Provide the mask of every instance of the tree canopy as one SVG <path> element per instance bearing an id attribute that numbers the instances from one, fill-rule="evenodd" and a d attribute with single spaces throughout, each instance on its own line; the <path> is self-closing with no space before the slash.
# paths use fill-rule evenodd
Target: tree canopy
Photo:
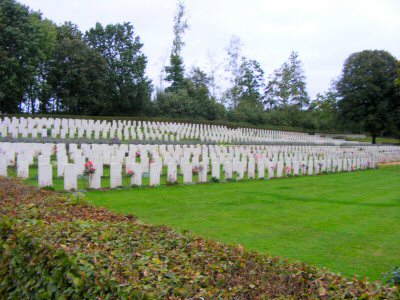
<path id="1" fill-rule="evenodd" d="M 360 124 L 365 131 L 371 134 L 374 144 L 376 136 L 386 131 L 393 132 L 399 129 L 398 124 L 400 104 L 398 89 L 395 84 L 398 68 L 398 61 L 389 53 L 382 50 L 365 50 L 365 51 L 354 53 L 348 57 L 344 64 L 343 71 L 341 76 L 337 84 L 337 89 L 339 96 L 338 106 L 340 114 L 345 124 Z"/>
<path id="2" fill-rule="evenodd" d="M 297 52 L 291 52 L 289 59 L 278 69 L 274 71 L 273 75 L 272 75 L 267 87 L 267 96 L 266 103 L 267 107 L 271 108 L 275 107 L 296 106 L 300 108 L 306 108 L 309 103 L 309 97 L 307 92 L 304 71 Z"/>
<path id="3" fill-rule="evenodd" d="M 166 75 L 165 80 L 171 84 L 165 91 L 171 92 L 175 92 L 179 90 L 184 88 L 185 84 L 185 71 L 183 59 L 181 55 L 182 48 L 185 44 L 183 40 L 183 35 L 189 27 L 188 22 L 186 18 L 186 11 L 185 6 L 183 2 L 178 2 L 177 9 L 174 18 L 174 23 L 173 30 L 174 36 L 172 48 L 170 56 L 170 65 L 165 67 L 165 71 Z"/>

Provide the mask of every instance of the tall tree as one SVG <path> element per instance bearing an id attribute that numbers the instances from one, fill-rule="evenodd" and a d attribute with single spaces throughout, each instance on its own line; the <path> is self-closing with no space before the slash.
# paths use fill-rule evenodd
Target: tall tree
<path id="1" fill-rule="evenodd" d="M 33 12 L 30 16 L 35 29 L 35 35 L 38 39 L 39 52 L 34 61 L 32 70 L 34 75 L 29 82 L 26 92 L 26 110 L 31 113 L 39 112 L 44 113 L 48 112 L 50 108 L 51 91 L 51 87 L 47 79 L 48 75 L 48 65 L 51 59 L 55 49 L 57 40 L 57 27 L 51 20 L 43 19 L 40 13 Z"/>
<path id="2" fill-rule="evenodd" d="M 301 61 L 296 52 L 291 52 L 290 57 L 279 69 L 275 70 L 268 83 L 266 93 L 266 107 L 269 108 L 279 107 L 296 106 L 301 109 L 307 107 L 309 103 L 309 97 L 307 92 L 304 72 Z"/>
<path id="3" fill-rule="evenodd" d="M 191 99 L 191 115 L 203 118 L 208 118 L 209 109 L 212 104 L 212 101 L 210 97 L 209 85 L 211 80 L 209 76 L 203 71 L 197 67 L 193 67 L 187 79 L 186 87 L 188 95 Z"/>
<path id="4" fill-rule="evenodd" d="M 265 85 L 264 72 L 261 67 L 259 63 L 255 60 L 251 60 L 243 58 L 240 67 L 239 72 L 239 76 L 237 84 L 237 91 L 239 99 L 239 106 L 244 103 L 248 105 L 262 109 L 263 105 L 263 101 L 265 96 Z"/>
<path id="5" fill-rule="evenodd" d="M 89 30 L 86 34 L 86 39 L 90 47 L 99 52 L 107 64 L 106 93 L 104 114 L 124 115 L 129 114 L 137 114 L 143 111 L 150 100 L 152 88 L 151 82 L 147 77 L 145 73 L 147 62 L 146 56 L 142 53 L 141 49 L 143 45 L 138 36 L 134 36 L 133 27 L 130 23 L 116 24 L 108 25 L 104 27 L 98 22 L 95 27 Z"/>
<path id="6" fill-rule="evenodd" d="M 48 81 L 51 86 L 54 100 L 52 110 L 72 114 L 76 114 L 97 115 L 103 112 L 105 81 L 107 74 L 106 63 L 98 52 L 86 45 L 82 35 L 77 26 L 69 22 L 58 27 L 57 44 L 52 57 L 48 65 Z"/>
<path id="7" fill-rule="evenodd" d="M 239 121 L 245 121 L 254 124 L 259 124 L 263 122 L 263 102 L 265 91 L 264 72 L 259 63 L 255 60 L 247 59 L 243 57 L 238 72 L 238 78 L 235 89 L 237 98 L 237 103 L 235 108 L 233 111 L 235 118 Z"/>
<path id="8" fill-rule="evenodd" d="M 364 50 L 364 51 L 351 54 L 344 63 L 342 74 L 337 84 L 337 89 L 340 97 L 339 102 L 339 111 L 345 123 L 349 123 L 349 120 L 360 124 L 366 132 L 370 133 L 372 137 L 372 143 L 376 144 L 376 137 L 380 134 L 386 131 L 394 130 L 393 125 L 397 123 L 397 131 L 400 108 L 400 98 L 395 85 L 395 81 L 397 77 L 397 62 L 396 58 L 386 51 L 380 50 Z"/>
<path id="9" fill-rule="evenodd" d="M 179 1 L 177 6 L 177 10 L 174 17 L 173 33 L 174 35 L 173 43 L 171 52 L 169 65 L 165 67 L 165 71 L 166 75 L 165 80 L 172 84 L 165 90 L 168 92 L 174 92 L 185 87 L 185 71 L 183 59 L 181 55 L 181 50 L 185 44 L 183 40 L 183 36 L 186 30 L 189 28 L 188 23 L 186 16 L 186 10 L 185 6 L 183 2 Z"/>
<path id="10" fill-rule="evenodd" d="M 33 20 L 35 17 L 28 7 L 20 4 L 13 0 L 2 0 L 0 3 L 0 91 L 0 109 L 2 112 L 15 113 L 20 111 L 25 101 L 26 92 L 28 88 L 35 80 L 35 71 L 41 54 L 40 39 L 35 22 Z"/>

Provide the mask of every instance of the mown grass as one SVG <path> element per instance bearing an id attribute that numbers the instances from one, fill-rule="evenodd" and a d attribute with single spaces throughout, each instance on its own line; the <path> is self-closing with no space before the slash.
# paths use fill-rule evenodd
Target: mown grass
<path id="1" fill-rule="evenodd" d="M 348 276 L 356 274 L 374 279 L 381 279 L 383 273 L 400 264 L 400 166 L 387 166 L 380 169 L 330 175 L 311 176 L 263 181 L 258 180 L 243 182 L 215 183 L 194 185 L 105 191 L 89 191 L 86 197 L 97 206 L 103 206 L 116 212 L 127 214 L 134 214 L 141 220 L 155 224 L 165 224 L 179 230 L 189 230 L 205 237 L 232 244 L 242 244 L 245 248 L 309 263 Z"/>
<path id="2" fill-rule="evenodd" d="M 376 139 L 376 143 L 379 144 L 400 144 L 400 139 L 392 138 L 377 137 Z M 372 143 L 372 139 L 371 137 L 368 137 L 364 138 L 357 139 L 351 138 L 346 138 L 347 141 L 356 141 L 361 142 Z"/>

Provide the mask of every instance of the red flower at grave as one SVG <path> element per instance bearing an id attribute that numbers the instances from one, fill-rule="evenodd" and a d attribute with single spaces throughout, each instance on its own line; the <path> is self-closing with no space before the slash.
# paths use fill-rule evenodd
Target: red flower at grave
<path id="1" fill-rule="evenodd" d="M 192 169 L 193 174 L 196 175 L 199 173 L 199 169 L 198 166 L 194 166 Z"/>
<path id="2" fill-rule="evenodd" d="M 84 164 L 85 168 L 84 173 L 86 175 L 90 175 L 94 174 L 94 173 L 96 169 L 95 169 L 93 164 L 91 160 L 88 161 L 88 162 Z"/>
<path id="3" fill-rule="evenodd" d="M 136 157 L 140 157 L 141 155 L 140 151 L 136 151 L 135 155 Z"/>
<path id="4" fill-rule="evenodd" d="M 135 174 L 133 170 L 128 170 L 126 173 L 127 176 L 130 177 L 134 176 Z"/>

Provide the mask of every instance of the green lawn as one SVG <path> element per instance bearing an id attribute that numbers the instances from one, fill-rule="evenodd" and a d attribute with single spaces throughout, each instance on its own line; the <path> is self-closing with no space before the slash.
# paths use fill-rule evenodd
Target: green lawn
<path id="1" fill-rule="evenodd" d="M 89 191 L 86 197 L 96 205 L 103 206 L 117 212 L 136 215 L 141 221 L 157 224 L 166 224 L 178 230 L 189 230 L 205 237 L 232 244 L 242 244 L 246 248 L 313 264 L 347 276 L 355 274 L 381 280 L 381 275 L 394 266 L 400 266 L 400 166 L 391 166 L 379 169 L 348 173 L 271 180 L 204 184 L 193 185 L 163 186 L 155 188 L 127 189 L 108 191 Z"/>
<path id="2" fill-rule="evenodd" d="M 379 144 L 400 144 L 400 140 L 395 138 L 391 138 L 377 137 L 376 139 L 376 143 Z M 372 139 L 371 137 L 367 137 L 363 139 L 360 139 L 346 138 L 346 140 L 351 141 L 356 141 L 363 142 L 372 143 Z"/>

